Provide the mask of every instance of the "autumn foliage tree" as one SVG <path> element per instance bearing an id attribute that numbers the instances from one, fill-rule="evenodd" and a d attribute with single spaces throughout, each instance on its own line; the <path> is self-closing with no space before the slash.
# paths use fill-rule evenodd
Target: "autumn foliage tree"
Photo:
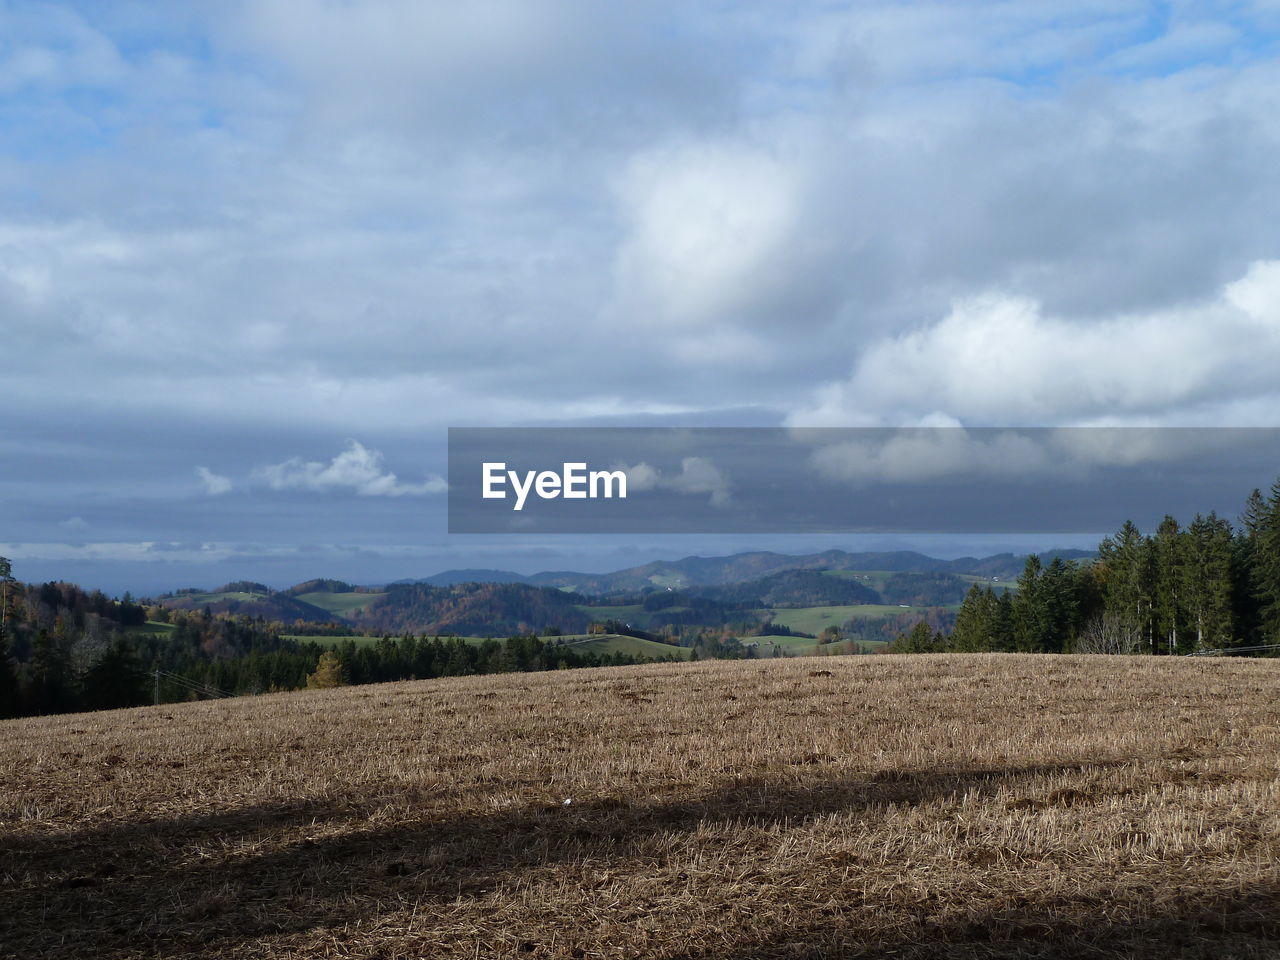
<path id="1" fill-rule="evenodd" d="M 336 654 L 331 650 L 325 650 L 318 659 L 316 670 L 308 676 L 306 686 L 310 689 L 330 689 L 346 685 L 341 662 Z"/>

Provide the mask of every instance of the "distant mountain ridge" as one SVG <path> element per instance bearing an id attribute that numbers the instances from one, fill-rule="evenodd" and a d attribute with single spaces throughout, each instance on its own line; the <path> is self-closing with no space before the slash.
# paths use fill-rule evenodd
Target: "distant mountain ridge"
<path id="1" fill-rule="evenodd" d="M 603 575 L 556 570 L 527 576 L 499 569 L 473 568 L 443 571 L 425 579 L 397 581 L 382 588 L 319 577 L 279 591 L 257 582 L 237 581 L 208 592 L 191 589 L 156 598 L 170 608 L 246 615 L 271 620 L 346 624 L 372 634 L 409 632 L 494 636 L 556 628 L 578 634 L 598 622 L 638 617 L 661 625 L 712 626 L 757 621 L 772 609 L 870 604 L 919 607 L 957 605 L 972 581 L 1015 580 L 1027 557 L 1008 553 L 981 558 L 937 559 L 914 551 L 860 552 L 830 550 L 802 556 L 760 551 L 717 557 L 690 556 L 677 561 L 657 561 Z M 1095 556 L 1088 550 L 1056 550 L 1040 554 L 1046 563 L 1056 556 L 1068 560 Z"/>
<path id="2" fill-rule="evenodd" d="M 1001 553 L 983 558 L 964 557 L 946 561 L 913 551 L 849 552 L 835 549 L 812 554 L 796 555 L 759 551 L 716 557 L 691 556 L 675 561 L 657 561 L 613 572 L 597 574 L 568 571 L 539 572 L 528 576 L 505 570 L 447 570 L 419 580 L 405 580 L 396 582 L 446 586 L 467 582 L 521 583 L 533 586 L 552 586 L 585 594 L 600 595 L 638 592 L 647 588 L 682 589 L 697 586 L 724 586 L 751 581 L 789 570 L 867 570 L 920 573 L 961 573 L 987 577 L 1014 578 L 1023 570 L 1026 554 Z M 1063 549 L 1041 552 L 1040 557 L 1046 564 L 1056 557 L 1068 560 L 1096 557 L 1096 551 Z"/>

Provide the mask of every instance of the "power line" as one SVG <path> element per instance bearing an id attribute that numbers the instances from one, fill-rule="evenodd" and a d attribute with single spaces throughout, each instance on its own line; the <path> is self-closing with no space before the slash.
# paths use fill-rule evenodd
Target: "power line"
<path id="1" fill-rule="evenodd" d="M 157 669 L 152 672 L 154 676 L 154 702 L 159 705 L 160 699 L 160 688 L 162 679 L 176 685 L 181 689 L 193 692 L 209 698 L 229 698 L 234 695 L 210 685 L 163 670 Z"/>

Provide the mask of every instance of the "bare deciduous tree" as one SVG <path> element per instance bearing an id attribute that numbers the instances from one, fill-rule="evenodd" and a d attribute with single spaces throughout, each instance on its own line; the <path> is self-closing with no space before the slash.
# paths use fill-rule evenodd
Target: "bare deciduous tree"
<path id="1" fill-rule="evenodd" d="M 1141 649 L 1143 638 L 1142 628 L 1133 618 L 1116 609 L 1096 616 L 1085 625 L 1076 644 L 1075 651 L 1079 653 L 1118 654 L 1135 654 Z"/>

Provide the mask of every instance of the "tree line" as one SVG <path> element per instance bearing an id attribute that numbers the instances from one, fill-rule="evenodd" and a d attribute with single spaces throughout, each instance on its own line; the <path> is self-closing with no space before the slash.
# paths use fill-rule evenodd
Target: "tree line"
<path id="1" fill-rule="evenodd" d="M 1280 479 L 1265 498 L 1259 489 L 1250 494 L 1237 527 L 1213 512 L 1196 516 L 1186 528 L 1167 515 L 1152 534 L 1145 535 L 1130 521 L 1101 542 L 1096 560 L 1079 562 L 1056 559 L 1044 567 L 1037 555 L 1029 556 L 1014 592 L 999 593 L 976 584 L 967 592 L 949 635 L 921 623 L 895 640 L 890 652 L 976 651 L 1133 653 L 1180 655 L 1280 643 Z"/>
<path id="2" fill-rule="evenodd" d="M 532 635 L 516 635 L 503 640 L 487 639 L 477 643 L 453 636 L 423 637 L 408 635 L 398 638 L 384 637 L 370 643 L 345 640 L 328 647 L 313 642 L 293 643 L 294 649 L 206 662 L 187 671 L 184 677 L 229 694 L 238 695 L 313 687 L 362 684 L 456 676 L 627 665 L 658 660 L 676 660 L 674 654 L 668 658 L 638 657 L 621 653 L 578 652 L 571 647 Z"/>

